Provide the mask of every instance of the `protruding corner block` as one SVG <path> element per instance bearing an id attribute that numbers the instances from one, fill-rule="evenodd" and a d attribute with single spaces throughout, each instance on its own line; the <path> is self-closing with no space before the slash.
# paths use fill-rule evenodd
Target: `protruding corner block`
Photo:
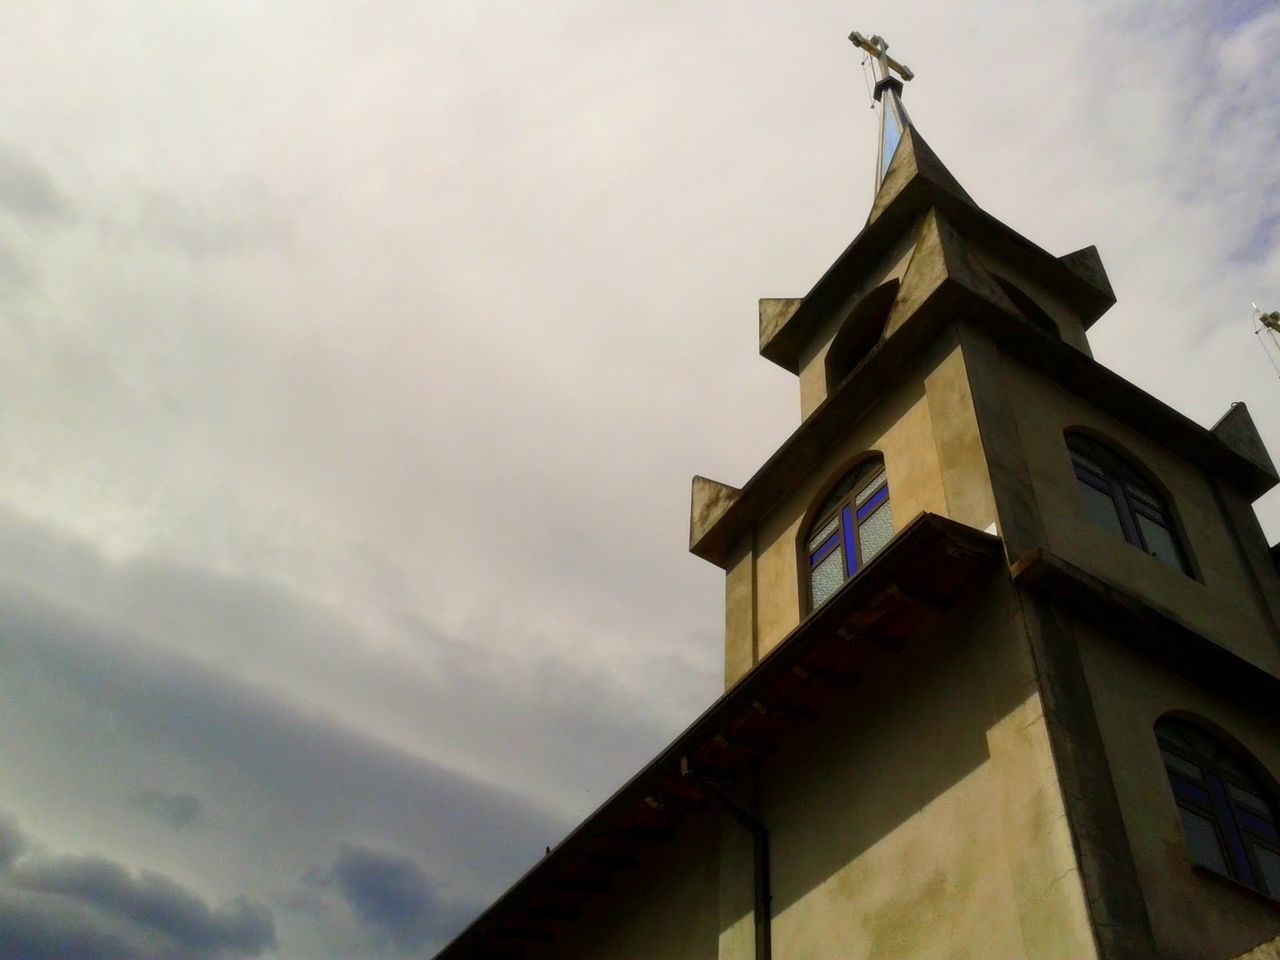
<path id="1" fill-rule="evenodd" d="M 1025 319 L 973 254 L 966 243 L 934 207 L 927 214 L 922 223 L 916 245 L 886 323 L 885 336 L 890 336 L 910 318 L 921 312 L 943 313 L 959 317 L 970 312 L 982 313 L 996 310 L 1019 320 Z"/>
<path id="2" fill-rule="evenodd" d="M 760 353 L 764 354 L 769 344 L 788 322 L 802 303 L 804 298 L 761 298 L 759 302 L 759 337 Z"/>
<path id="3" fill-rule="evenodd" d="M 1232 403 L 1228 410 L 1211 429 L 1212 434 L 1226 446 L 1264 473 L 1271 480 L 1271 484 L 1280 483 L 1274 463 L 1244 402 Z"/>
<path id="4" fill-rule="evenodd" d="M 1086 330 L 1116 301 L 1115 294 L 1096 246 L 1091 245 L 1058 258 L 1059 262 L 1097 295 L 1083 319 Z"/>
<path id="5" fill-rule="evenodd" d="M 696 547 L 710 529 L 719 521 L 741 493 L 740 489 L 700 476 L 693 476 L 692 483 L 690 523 L 690 549 L 696 553 Z"/>

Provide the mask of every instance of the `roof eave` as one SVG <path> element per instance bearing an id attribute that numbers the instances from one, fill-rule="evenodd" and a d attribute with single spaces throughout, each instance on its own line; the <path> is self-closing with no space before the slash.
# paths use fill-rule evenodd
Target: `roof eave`
<path id="1" fill-rule="evenodd" d="M 821 653 L 831 644 L 848 645 L 864 643 L 889 649 L 966 595 L 964 588 L 974 576 L 1004 556 L 1000 539 L 927 512 L 914 518 L 857 577 L 850 579 L 821 607 L 798 626 L 669 745 L 554 848 L 436 956 L 436 960 L 463 960 L 492 939 L 506 940 L 501 928 L 546 886 L 554 884 L 603 834 L 680 771 L 684 758 L 700 756 L 703 748 L 744 715 L 757 713 L 781 682 L 797 678 L 796 666 Z"/>

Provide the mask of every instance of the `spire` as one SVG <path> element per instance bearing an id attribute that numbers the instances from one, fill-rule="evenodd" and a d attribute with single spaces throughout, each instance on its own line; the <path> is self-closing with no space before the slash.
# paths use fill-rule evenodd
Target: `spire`
<path id="1" fill-rule="evenodd" d="M 875 76 L 874 97 L 880 106 L 880 129 L 878 153 L 875 175 L 875 192 L 878 192 L 899 144 L 911 124 L 901 100 L 903 81 L 910 81 L 915 76 L 910 69 L 887 55 L 888 43 L 877 34 L 868 39 L 855 30 L 849 38 L 854 45 L 866 52 L 872 62 Z"/>

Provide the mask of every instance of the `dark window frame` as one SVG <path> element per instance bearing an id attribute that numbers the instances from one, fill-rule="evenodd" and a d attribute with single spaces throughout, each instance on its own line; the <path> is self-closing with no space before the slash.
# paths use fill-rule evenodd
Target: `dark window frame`
<path id="1" fill-rule="evenodd" d="M 1195 576 L 1185 538 L 1170 503 L 1170 499 L 1152 479 L 1128 457 L 1116 450 L 1110 443 L 1078 430 L 1069 430 L 1064 434 L 1076 481 L 1109 497 L 1115 508 L 1116 518 L 1125 542 L 1173 567 L 1188 576 Z M 1154 524 L 1166 532 L 1176 551 L 1176 563 L 1152 550 L 1142 529 L 1141 520 Z"/>
<path id="2" fill-rule="evenodd" d="M 798 558 L 805 589 L 806 610 L 810 614 L 829 598 L 814 603 L 813 571 L 836 550 L 842 550 L 842 584 L 858 574 L 879 551 L 864 557 L 860 533 L 866 523 L 883 509 L 887 511 L 892 523 L 892 510 L 887 472 L 883 457 L 876 452 L 861 456 L 838 475 L 839 479 L 829 487 L 803 527 L 798 544 Z M 810 543 L 823 528 L 834 523 L 834 529 L 815 547 L 810 550 Z M 861 505 L 856 501 L 868 493 Z"/>
<path id="3" fill-rule="evenodd" d="M 1198 858 L 1183 823 L 1183 832 L 1190 856 L 1196 867 L 1231 879 L 1270 899 L 1280 901 L 1280 880 L 1267 881 L 1256 850 L 1260 848 L 1280 858 L 1280 809 L 1277 805 L 1275 783 L 1252 755 L 1223 735 L 1196 720 L 1177 714 L 1161 717 L 1155 724 L 1154 732 L 1175 805 L 1212 824 L 1220 858 L 1227 868 L 1226 873 Z M 1239 795 L 1245 794 L 1252 800 L 1242 800 Z"/>

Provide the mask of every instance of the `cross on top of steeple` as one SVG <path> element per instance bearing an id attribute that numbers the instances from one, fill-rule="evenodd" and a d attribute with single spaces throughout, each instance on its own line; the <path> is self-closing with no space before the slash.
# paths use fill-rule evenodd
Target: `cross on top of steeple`
<path id="1" fill-rule="evenodd" d="M 878 72 L 875 96 L 879 101 L 884 85 L 895 85 L 901 92 L 901 82 L 893 77 L 891 71 L 898 73 L 902 80 L 909 81 L 915 76 L 910 68 L 887 55 L 889 45 L 880 35 L 873 35 L 869 40 L 856 30 L 849 35 L 850 41 L 869 55 L 878 68 Z"/>
<path id="2" fill-rule="evenodd" d="M 880 35 L 874 35 L 869 39 L 855 30 L 849 37 L 850 41 L 869 56 L 875 66 L 876 80 L 873 97 L 881 104 L 880 138 L 876 171 L 875 187 L 878 192 L 883 179 L 909 120 L 900 99 L 903 88 L 903 81 L 910 81 L 915 76 L 909 67 L 888 56 L 887 52 L 889 45 Z"/>

